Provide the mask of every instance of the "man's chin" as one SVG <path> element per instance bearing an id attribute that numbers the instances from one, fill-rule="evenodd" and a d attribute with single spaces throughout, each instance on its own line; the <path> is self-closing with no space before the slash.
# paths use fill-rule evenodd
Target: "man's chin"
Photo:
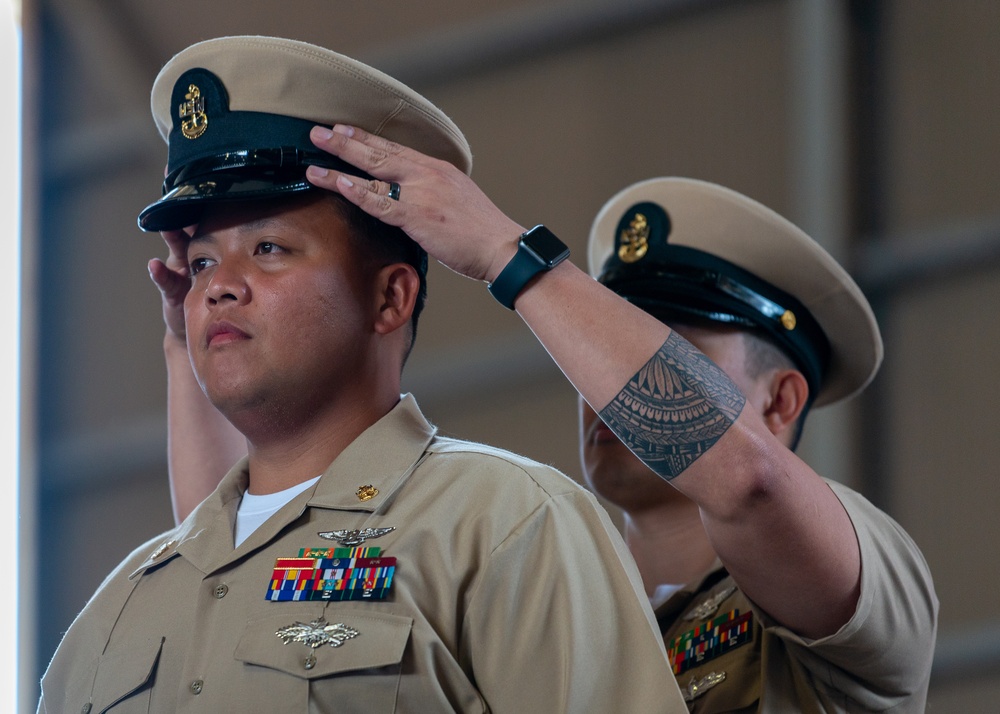
<path id="1" fill-rule="evenodd" d="M 626 511 L 643 510 L 669 501 L 677 497 L 683 497 L 680 493 L 635 457 L 628 451 L 629 460 L 618 460 L 610 459 L 584 465 L 584 478 L 587 485 L 594 493 L 606 501 Z"/>
<path id="2" fill-rule="evenodd" d="M 257 391 L 251 391 L 241 384 L 222 384 L 214 383 L 207 385 L 203 385 L 203 391 L 216 410 L 232 421 L 239 415 L 259 411 L 265 407 L 267 401 Z"/>

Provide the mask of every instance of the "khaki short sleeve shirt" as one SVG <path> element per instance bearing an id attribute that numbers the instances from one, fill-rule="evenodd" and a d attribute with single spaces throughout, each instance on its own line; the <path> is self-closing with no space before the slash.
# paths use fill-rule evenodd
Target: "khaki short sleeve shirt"
<path id="1" fill-rule="evenodd" d="M 224 711 L 412 713 L 455 712 L 686 712 L 674 679 L 668 676 L 664 650 L 636 570 L 612 522 L 587 492 L 554 470 L 496 449 L 437 437 L 408 396 L 392 412 L 350 444 L 313 487 L 291 501 L 234 550 L 232 522 L 248 478 L 245 462 L 237 466 L 181 526 L 137 549 L 102 585 L 66 634 L 43 679 L 40 712 L 217 712 Z M 381 555 L 397 559 L 389 595 L 382 600 L 277 602 L 266 599 L 277 559 L 298 556 L 300 549 L 338 547 L 318 534 L 377 528 L 362 545 L 381 547 Z M 304 633 L 311 633 L 324 642 L 314 647 Z"/>
<path id="2" fill-rule="evenodd" d="M 896 522 L 872 505 L 863 496 L 838 483 L 828 482 L 847 510 L 859 539 L 862 564 L 861 593 L 854 616 L 835 634 L 818 640 L 808 640 L 775 623 L 742 593 L 719 562 L 706 576 L 670 598 L 656 613 L 678 682 L 692 712 L 818 713 L 823 712 L 924 712 L 936 633 L 938 604 L 928 566 L 916 545 Z"/>

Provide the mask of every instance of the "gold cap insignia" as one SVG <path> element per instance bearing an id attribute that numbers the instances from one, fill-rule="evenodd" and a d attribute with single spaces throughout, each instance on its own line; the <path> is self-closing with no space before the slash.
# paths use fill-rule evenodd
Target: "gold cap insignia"
<path id="1" fill-rule="evenodd" d="M 780 321 L 782 325 L 786 330 L 791 331 L 795 329 L 797 322 L 795 314 L 791 310 L 787 310 L 780 316 Z"/>
<path id="2" fill-rule="evenodd" d="M 208 117 L 205 111 L 205 104 L 199 88 L 191 83 L 185 96 L 185 101 L 179 105 L 179 117 L 181 121 L 181 132 L 187 139 L 195 139 L 201 136 L 207 128 Z"/>
<path id="3" fill-rule="evenodd" d="M 357 488 L 356 494 L 360 501 L 364 502 L 370 500 L 379 494 L 379 490 L 372 485 L 364 485 Z"/>
<path id="4" fill-rule="evenodd" d="M 328 623 L 323 616 L 306 624 L 299 622 L 281 628 L 274 633 L 281 639 L 285 645 L 295 642 L 302 643 L 315 650 L 324 645 L 338 647 L 348 640 L 355 638 L 360 634 L 357 630 L 342 623 Z"/>
<path id="5" fill-rule="evenodd" d="M 621 232 L 618 253 L 619 259 L 625 263 L 635 263 L 646 255 L 649 246 L 648 242 L 650 231 L 646 215 L 637 212 L 634 216 L 628 227 Z"/>

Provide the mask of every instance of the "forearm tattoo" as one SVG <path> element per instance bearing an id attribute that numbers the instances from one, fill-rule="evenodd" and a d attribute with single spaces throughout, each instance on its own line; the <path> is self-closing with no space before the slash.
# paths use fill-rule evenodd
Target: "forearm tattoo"
<path id="1" fill-rule="evenodd" d="M 601 412 L 600 416 L 613 432 L 645 463 L 666 480 L 672 480 L 712 447 L 739 416 L 745 402 L 745 397 L 723 371 L 678 334 L 672 332 L 658 351 Z"/>

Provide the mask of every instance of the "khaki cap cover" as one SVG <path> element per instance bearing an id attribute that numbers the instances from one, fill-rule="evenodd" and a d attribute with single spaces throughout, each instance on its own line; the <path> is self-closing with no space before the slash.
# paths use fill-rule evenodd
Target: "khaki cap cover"
<path id="1" fill-rule="evenodd" d="M 471 150 L 461 131 L 440 109 L 402 83 L 367 65 L 327 49 L 299 41 L 261 36 L 236 36 L 207 40 L 191 46 L 174 56 L 163 68 L 154 82 L 151 97 L 152 113 L 160 135 L 168 142 L 173 120 L 171 94 L 177 79 L 187 70 L 199 67 L 208 69 L 220 78 L 229 92 L 229 110 L 259 112 L 288 116 L 330 126 L 335 123 L 350 124 L 453 164 L 468 174 L 472 166 Z"/>
<path id="2" fill-rule="evenodd" d="M 723 259 L 796 298 L 810 312 L 830 342 L 831 354 L 827 372 L 814 405 L 828 405 L 858 393 L 875 376 L 883 356 L 883 345 L 876 319 L 864 294 L 845 270 L 817 243 L 795 225 L 763 205 L 732 190 L 704 181 L 671 177 L 646 180 L 623 189 L 603 206 L 592 225 L 588 253 L 590 274 L 598 279 L 615 245 L 617 227 L 625 212 L 640 202 L 660 204 L 670 219 L 669 244 L 693 248 Z"/>

